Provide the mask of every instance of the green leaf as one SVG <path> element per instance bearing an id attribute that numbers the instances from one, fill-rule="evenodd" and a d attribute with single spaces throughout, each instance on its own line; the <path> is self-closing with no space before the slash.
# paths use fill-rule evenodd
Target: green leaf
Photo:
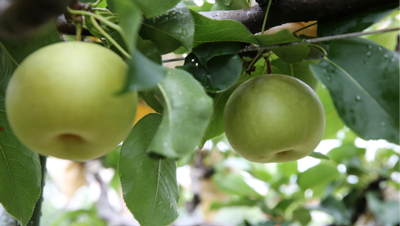
<path id="1" fill-rule="evenodd" d="M 350 225 L 350 217 L 343 202 L 342 202 L 338 200 L 332 196 L 329 196 L 322 200 L 319 206 L 320 209 L 329 214 L 333 217 L 335 222 L 339 225 Z"/>
<path id="2" fill-rule="evenodd" d="M 264 164 L 252 163 L 251 166 L 252 167 L 248 170 L 246 171 L 248 172 L 254 177 L 262 181 L 266 182 L 272 179 L 273 177 L 268 171 Z"/>
<path id="3" fill-rule="evenodd" d="M 274 48 L 271 50 L 280 58 L 286 62 L 291 64 L 299 62 L 306 58 L 310 52 L 310 48 L 305 44 L 301 45 L 289 46 Z M 285 29 L 273 34 L 261 35 L 254 35 L 255 39 L 258 41 L 259 45 L 264 46 L 280 44 L 285 43 L 296 42 L 300 41 L 296 36 L 292 34 L 289 30 Z"/>
<path id="4" fill-rule="evenodd" d="M 376 194 L 372 192 L 368 192 L 366 195 L 367 201 L 369 208 L 373 213 L 380 223 L 381 225 L 385 226 L 389 226 L 396 225 L 400 223 L 399 215 L 400 209 L 400 205 L 399 201 L 388 201 L 384 202 L 380 201 Z"/>
<path id="5" fill-rule="evenodd" d="M 304 208 L 297 208 L 297 209 L 293 211 L 292 218 L 292 220 L 297 221 L 302 225 L 308 225 L 308 224 L 311 220 L 311 218 L 310 211 Z"/>
<path id="6" fill-rule="evenodd" d="M 335 108 L 334 104 L 330 95 L 328 89 L 320 84 L 318 89 L 317 90 L 317 94 L 321 101 L 324 109 L 325 115 L 325 130 L 324 134 L 323 139 L 327 139 L 336 138 L 336 133 L 345 126 L 342 120 L 339 116 Z"/>
<path id="7" fill-rule="evenodd" d="M 191 10 L 192 15 L 195 23 L 195 27 L 194 44 L 196 45 L 207 42 L 236 42 L 257 43 L 256 39 L 253 36 L 247 29 L 244 25 L 236 21 L 230 20 L 215 20 L 202 16 L 202 15 Z"/>
<path id="8" fill-rule="evenodd" d="M 8 123 L 5 108 L 5 99 L 0 95 L 0 182 L 0 202 L 7 211 L 23 225 L 27 225 L 28 222 L 33 212 L 36 203 L 39 197 L 41 190 L 41 168 L 38 154 L 33 152 L 20 143 L 20 142 L 13 133 Z"/>
<path id="9" fill-rule="evenodd" d="M 283 226 L 290 226 L 294 224 L 290 222 L 272 221 L 266 221 L 266 222 L 255 225 L 253 226 L 278 226 L 276 225 Z"/>
<path id="10" fill-rule="evenodd" d="M 208 61 L 215 57 L 225 55 L 235 55 L 239 52 L 240 48 L 240 44 L 236 42 L 221 42 L 217 43 L 206 43 L 196 46 L 192 51 L 192 52 L 197 58 L 200 64 L 206 67 Z"/>
<path id="11" fill-rule="evenodd" d="M 204 135 L 201 143 L 204 144 L 207 140 L 215 138 L 223 134 L 224 133 L 223 118 L 224 111 L 226 103 L 229 97 L 233 91 L 235 89 L 231 88 L 226 91 L 225 92 L 216 94 L 214 98 L 213 99 L 213 111 L 212 116 L 210 122 L 207 127 L 206 131 Z"/>
<path id="12" fill-rule="evenodd" d="M 149 157 L 146 152 L 150 144 L 155 138 L 156 131 L 162 120 L 162 115 L 152 113 L 145 116 L 135 125 L 127 139 L 123 142 L 120 155 L 119 170 L 124 199 L 128 208 L 141 225 L 170 225 L 178 216 L 178 211 L 179 189 L 176 177 L 176 162 L 171 159 L 154 159 Z"/>
<path id="13" fill-rule="evenodd" d="M 329 160 L 331 159 L 327 156 L 319 152 L 312 152 L 309 156 L 317 159 L 325 160 Z"/>
<path id="14" fill-rule="evenodd" d="M 348 193 L 348 194 L 343 197 L 342 201 L 344 205 L 346 208 L 346 210 L 349 215 L 350 219 L 352 219 L 354 218 L 357 211 L 357 207 L 356 207 L 361 197 L 362 199 L 364 195 L 362 190 L 358 188 L 352 188 Z"/>
<path id="15" fill-rule="evenodd" d="M 297 161 L 289 161 L 291 162 L 278 163 L 277 165 L 277 169 L 279 173 L 282 177 L 289 178 L 290 178 L 291 175 L 299 173 L 298 172 L 298 165 Z"/>
<path id="16" fill-rule="evenodd" d="M 128 59 L 128 79 L 123 91 L 136 91 L 149 90 L 155 88 L 159 82 L 161 82 L 165 77 L 166 72 L 166 68 L 154 62 L 146 57 L 137 49 L 132 54 L 132 59 Z"/>
<path id="17" fill-rule="evenodd" d="M 336 35 L 341 34 L 349 33 L 362 31 L 367 28 L 389 15 L 393 10 L 399 6 L 398 3 L 394 3 L 385 5 L 356 14 L 353 14 L 349 16 L 337 19 L 334 19 L 326 22 L 320 21 L 318 23 L 318 28 L 317 32 L 319 37 Z"/>
<path id="18" fill-rule="evenodd" d="M 170 158 L 177 158 L 182 157 L 192 152 L 196 146 L 200 143 L 212 114 L 212 100 L 205 92 L 201 85 L 188 73 L 182 70 L 176 69 L 167 69 L 167 76 L 162 82 L 158 84 L 158 91 L 157 98 L 162 101 L 163 109 L 163 119 L 153 141 L 150 146 L 148 152 Z"/>
<path id="19" fill-rule="evenodd" d="M 345 159 L 350 159 L 354 157 L 360 157 L 364 155 L 366 151 L 366 150 L 361 148 L 357 148 L 354 144 L 343 144 L 342 146 L 335 148 L 331 150 L 327 153 L 327 156 L 334 161 L 338 163 L 342 163 Z"/>
<path id="20" fill-rule="evenodd" d="M 207 127 L 207 129 L 203 138 L 202 143 L 205 143 L 207 140 L 212 139 L 221 135 L 224 133 L 223 118 L 224 111 L 226 103 L 228 99 L 232 93 L 239 85 L 248 80 L 257 76 L 259 76 L 262 74 L 258 74 L 252 73 L 251 76 L 245 76 L 239 79 L 236 83 L 236 84 L 227 90 L 221 93 L 215 94 L 214 99 L 213 97 L 214 102 L 213 107 L 213 112 L 211 120 Z"/>
<path id="21" fill-rule="evenodd" d="M 206 65 L 202 65 L 193 53 L 190 53 L 185 60 L 185 64 L 181 68 L 187 71 L 192 74 L 194 78 L 200 82 L 207 91 L 212 92 L 222 92 L 228 89 L 235 84 L 239 77 L 242 71 L 242 62 L 240 58 L 237 54 L 233 55 L 225 55 L 217 56 L 209 60 Z"/>
<path id="22" fill-rule="evenodd" d="M 118 0 L 108 0 L 108 2 L 113 8 L 118 15 L 119 21 L 119 25 L 122 29 L 126 37 L 123 37 L 124 41 L 128 48 L 128 52 L 132 51 L 136 43 L 137 33 L 140 27 L 142 20 L 142 12 L 138 8 L 134 1 Z"/>
<path id="23" fill-rule="evenodd" d="M 254 35 L 254 37 L 257 41 L 258 44 L 262 46 L 266 46 L 280 44 L 293 42 L 300 41 L 296 36 L 292 34 L 289 30 L 285 29 L 283 30 L 279 30 L 281 31 L 271 34 L 264 34 Z"/>
<path id="24" fill-rule="evenodd" d="M 346 125 L 365 139 L 385 139 L 391 142 L 399 143 L 399 54 L 384 48 L 369 40 L 358 38 L 339 40 L 335 41 L 330 44 L 330 51 L 328 55 L 328 59 L 323 60 L 319 65 L 311 66 L 313 72 L 329 90 L 337 110 Z"/>
<path id="25" fill-rule="evenodd" d="M 255 198 L 259 197 L 263 197 L 258 193 L 244 181 L 243 177 L 239 174 L 231 172 L 225 176 L 223 176 L 220 174 L 214 174 L 213 179 L 218 188 L 225 192 L 236 195 Z"/>
<path id="26" fill-rule="evenodd" d="M 391 156 L 395 155 L 399 156 L 399 154 L 393 150 L 392 149 L 382 148 L 378 148 L 375 153 L 375 155 L 374 160 L 378 162 L 387 162 Z"/>
<path id="27" fill-rule="evenodd" d="M 376 42 L 386 48 L 391 50 L 395 50 L 398 42 L 397 38 L 399 34 L 399 32 L 385 32 L 387 33 L 374 34 L 366 36 L 368 39 Z M 388 16 L 384 19 L 380 21 L 380 22 L 373 25 L 369 30 L 378 30 L 384 28 L 396 28 L 400 27 L 400 21 L 397 17 L 400 13 L 399 9 L 396 9 Z"/>
<path id="28" fill-rule="evenodd" d="M 317 188 L 321 186 L 323 186 L 332 181 L 338 178 L 340 174 L 334 164 L 328 162 L 322 161 L 322 162 L 315 166 L 299 174 L 297 182 L 300 188 L 304 190 L 308 189 L 308 188 L 312 189 Z"/>
<path id="29" fill-rule="evenodd" d="M 215 3 L 211 9 L 212 11 L 219 10 L 236 10 L 240 9 L 249 8 L 250 7 L 246 0 L 228 0 L 230 1 L 224 0 L 216 0 Z"/>
<path id="30" fill-rule="evenodd" d="M 292 198 L 290 198 L 281 200 L 280 201 L 273 209 L 282 216 L 286 215 L 285 214 L 285 213 L 289 207 L 290 206 L 294 203 L 296 202 L 296 200 Z"/>
<path id="31" fill-rule="evenodd" d="M 273 181 L 270 184 L 271 188 L 273 188 L 275 190 L 279 190 L 281 185 L 286 184 L 288 184 L 290 181 L 288 177 L 281 177 L 279 178 L 275 177 Z"/>
<path id="32" fill-rule="evenodd" d="M 180 3 L 172 9 L 167 12 L 167 13 L 160 16 L 147 19 L 143 21 L 142 27 L 140 31 L 140 34 L 143 39 L 151 40 L 163 54 L 166 53 L 171 52 L 175 50 L 182 45 L 187 49 L 191 51 L 192 47 L 195 29 L 194 22 L 191 14 L 189 10 L 183 3 Z M 159 4 L 157 2 L 157 7 Z"/>
<path id="33" fill-rule="evenodd" d="M 106 226 L 106 222 L 103 220 L 99 218 L 97 210 L 94 204 L 87 209 L 80 209 L 73 211 L 69 211 L 58 214 L 54 217 L 49 225 L 50 226 L 66 226 L 64 225 L 73 226 L 86 226 L 91 225 L 102 226 Z"/>
<path id="34" fill-rule="evenodd" d="M 9 80 L 11 77 L 14 71 L 18 65 L 17 64 L 11 56 L 10 54 L 1 42 L 0 43 L 0 96 L 4 98 L 6 90 Z"/>
<path id="35" fill-rule="evenodd" d="M 152 42 L 148 40 L 144 40 L 140 38 L 138 38 L 137 43 L 137 50 L 139 50 L 144 56 L 152 61 L 157 64 L 162 64 L 162 58 L 161 54 L 158 49 L 153 42 Z"/>
<path id="36" fill-rule="evenodd" d="M 210 11 L 212 7 L 214 4 L 203 0 L 203 5 L 199 6 L 195 3 L 192 1 L 193 2 L 184 1 L 184 2 L 188 7 L 190 9 L 197 12 L 208 11 Z"/>
<path id="37" fill-rule="evenodd" d="M 172 8 L 180 2 L 180 0 L 165 0 L 161 1 L 157 0 L 145 0 L 147 1 L 139 0 L 129 0 L 136 4 L 139 9 L 144 13 L 147 18 L 158 16 L 164 13 L 168 10 Z M 109 0 L 106 1 L 109 3 L 110 6 Z"/>
<path id="38" fill-rule="evenodd" d="M 319 86 L 319 82 L 315 77 L 311 71 L 309 67 L 310 65 L 314 65 L 318 63 L 320 61 L 315 60 L 311 61 L 304 61 L 304 60 L 300 62 L 292 64 L 290 64 L 281 59 L 276 59 L 271 62 L 272 65 L 277 67 L 280 71 L 280 73 L 287 75 L 289 75 L 297 78 L 304 82 L 316 91 Z"/>
<path id="39" fill-rule="evenodd" d="M 139 92 L 140 97 L 144 100 L 144 102 L 154 110 L 159 113 L 161 114 L 163 111 L 163 107 L 159 100 L 158 100 L 156 96 L 156 92 L 153 90 L 149 91 L 143 92 Z"/>
<path id="40" fill-rule="evenodd" d="M 22 41 L 1 40 L 2 43 L 16 63 L 21 63 L 23 59 L 24 59 L 29 55 L 35 51 L 39 49 L 48 45 L 56 43 L 61 41 L 60 35 L 53 23 L 51 26 L 46 26 L 41 32 L 36 34 L 36 35 L 29 39 Z"/>
<path id="41" fill-rule="evenodd" d="M 288 46 L 276 48 L 272 49 L 273 52 L 280 58 L 289 63 L 297 63 L 301 61 L 306 58 L 310 51 L 310 48 L 307 46 L 309 45 L 296 45 L 292 46 Z"/>
<path id="42" fill-rule="evenodd" d="M 241 197 L 229 200 L 230 201 L 224 202 L 213 202 L 211 205 L 210 210 L 216 210 L 220 209 L 224 207 L 229 207 L 244 206 L 253 207 L 251 206 L 256 206 L 259 200 L 251 199 L 250 198 L 245 196 L 241 196 Z"/>

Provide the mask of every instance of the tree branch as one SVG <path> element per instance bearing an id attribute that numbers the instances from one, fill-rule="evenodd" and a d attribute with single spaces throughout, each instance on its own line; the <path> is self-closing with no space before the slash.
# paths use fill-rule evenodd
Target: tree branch
<path id="1" fill-rule="evenodd" d="M 60 14 L 65 12 L 67 4 L 69 4 L 71 0 L 38 0 L 34 1 L 30 0 L 15 0 L 13 1 L 0 1 L 0 37 L 11 38 L 22 38 L 28 36 L 33 33 L 39 28 L 50 20 Z"/>
<path id="2" fill-rule="evenodd" d="M 286 23 L 292 22 L 319 21 L 328 21 L 334 19 L 342 18 L 350 15 L 378 8 L 384 6 L 395 8 L 399 6 L 398 0 L 382 0 L 378 1 L 374 0 L 279 0 L 272 3 L 267 22 L 266 28 L 269 28 Z M 255 6 L 247 9 L 226 11 L 220 11 L 200 12 L 202 15 L 212 19 L 220 20 L 225 19 L 238 21 L 244 25 L 253 33 L 260 32 L 265 14 L 265 10 L 258 6 Z"/>

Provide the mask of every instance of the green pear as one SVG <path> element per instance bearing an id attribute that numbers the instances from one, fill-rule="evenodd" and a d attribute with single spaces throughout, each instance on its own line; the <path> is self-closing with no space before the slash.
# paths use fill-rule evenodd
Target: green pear
<path id="1" fill-rule="evenodd" d="M 77 161 L 85 161 L 100 157 L 116 148 L 128 135 L 134 122 L 137 105 L 137 92 L 120 93 L 127 79 L 127 66 L 123 59 L 110 50 L 97 44 L 81 42 L 64 42 L 46 46 L 31 54 L 21 63 L 14 73 L 8 85 L 6 92 L 6 112 L 11 128 L 18 139 L 26 146 L 39 154 Z"/>
<path id="2" fill-rule="evenodd" d="M 229 98 L 225 107 L 224 116 L 224 127 L 226 136 L 230 144 L 235 151 L 247 160 L 259 163 L 282 162 L 297 160 L 306 156 L 313 152 L 320 142 L 323 136 L 325 127 L 325 116 L 322 104 L 314 90 L 300 80 L 290 76 L 276 74 L 272 74 L 253 78 L 245 82 L 236 89 Z"/>

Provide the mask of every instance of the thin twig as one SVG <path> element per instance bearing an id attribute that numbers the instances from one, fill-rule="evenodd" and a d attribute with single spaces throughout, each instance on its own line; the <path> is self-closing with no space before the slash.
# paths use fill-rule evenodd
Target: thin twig
<path id="1" fill-rule="evenodd" d="M 313 44 L 328 41 L 330 41 L 342 39 L 354 37 L 369 35 L 383 33 L 396 31 L 400 31 L 400 28 L 392 28 L 388 29 L 385 29 L 373 31 L 363 32 L 358 32 L 345 34 L 335 35 L 333 36 L 316 38 L 308 39 L 300 41 L 279 44 L 266 46 L 260 46 L 248 47 L 244 49 L 239 50 L 239 53 L 249 52 L 253 51 L 257 51 L 267 49 L 271 49 L 288 46 L 292 46 L 306 44 Z M 178 61 L 185 60 L 184 56 L 179 58 L 175 58 L 166 60 L 163 60 L 163 63 L 173 62 Z"/>
<path id="2" fill-rule="evenodd" d="M 162 62 L 165 63 L 173 62 L 178 61 L 185 60 L 185 57 L 181 57 L 179 58 L 175 58 L 163 60 Z"/>
<path id="3" fill-rule="evenodd" d="M 245 48 L 247 49 L 242 49 L 238 52 L 241 53 L 246 52 L 255 51 L 263 49 L 272 49 L 281 47 L 298 45 L 307 44 L 313 44 L 327 41 L 331 41 L 336 40 L 348 38 L 362 36 L 374 34 L 384 33 L 388 32 L 399 31 L 400 29 L 400 28 L 392 28 L 390 29 L 384 29 L 375 31 L 363 32 L 359 32 L 344 34 L 337 35 L 326 37 L 308 39 L 300 41 L 279 44 L 266 46 L 253 47 Z"/>

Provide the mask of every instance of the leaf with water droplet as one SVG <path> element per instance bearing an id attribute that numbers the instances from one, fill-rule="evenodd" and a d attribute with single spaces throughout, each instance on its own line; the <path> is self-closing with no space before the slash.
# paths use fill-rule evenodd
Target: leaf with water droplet
<path id="1" fill-rule="evenodd" d="M 229 55 L 235 55 L 239 52 L 240 48 L 240 43 L 236 42 L 212 42 L 210 43 L 204 43 L 199 45 L 194 48 L 193 48 L 192 52 L 196 57 L 198 61 L 203 67 L 207 68 L 207 62 L 213 58 L 218 56 Z M 192 58 L 192 62 L 196 61 Z M 220 66 L 223 67 L 223 65 Z"/>
<path id="2" fill-rule="evenodd" d="M 394 143 L 399 143 L 399 53 L 383 48 L 379 50 L 379 45 L 369 40 L 358 38 L 352 38 L 350 39 L 333 41 L 330 45 L 330 52 L 328 53 L 327 60 L 323 60 L 319 65 L 311 66 L 312 71 L 323 83 L 329 90 L 338 112 L 345 124 L 360 136 L 365 139 L 384 139 Z M 365 56 L 365 46 L 370 46 L 371 56 Z M 336 72 L 322 69 L 336 67 Z M 390 56 L 393 56 L 394 61 L 384 59 Z M 334 76 L 335 80 L 329 81 L 328 76 Z M 382 120 L 386 123 L 386 127 L 381 127 Z"/>
<path id="3" fill-rule="evenodd" d="M 343 129 L 344 125 L 336 110 L 331 97 L 327 88 L 321 84 L 319 88 L 317 89 L 317 93 L 323 105 L 324 110 L 325 114 L 325 119 L 326 123 L 324 135 L 323 139 L 336 139 L 336 135 L 339 130 Z M 328 79 L 328 82 L 330 82 L 330 79 Z M 326 77 L 329 78 L 331 77 Z"/>
<path id="4" fill-rule="evenodd" d="M 204 56 L 201 58 L 204 64 L 200 63 L 200 59 L 199 61 L 193 52 L 186 57 L 185 64 L 180 68 L 192 74 L 194 78 L 200 82 L 207 91 L 212 92 L 222 92 L 228 89 L 235 84 L 240 75 L 242 71 L 242 63 L 239 56 L 236 54 L 218 55 L 210 59 L 206 56 Z M 192 59 L 196 59 L 193 63 Z"/>
<path id="5" fill-rule="evenodd" d="M 252 33 L 242 24 L 236 21 L 230 20 L 213 20 L 191 10 L 192 15 L 196 25 L 194 40 L 195 45 L 207 42 L 245 42 L 250 43 L 259 44 Z"/>
<path id="6" fill-rule="evenodd" d="M 159 50 L 162 54 L 171 52 L 175 50 L 181 46 L 183 46 L 188 50 L 192 49 L 193 42 L 195 29 L 194 28 L 194 21 L 192 16 L 189 10 L 183 3 L 178 3 L 175 7 L 164 14 L 155 18 L 145 19 L 139 34 L 143 38 L 151 41 L 157 46 Z M 183 20 L 186 23 L 182 23 Z"/>

